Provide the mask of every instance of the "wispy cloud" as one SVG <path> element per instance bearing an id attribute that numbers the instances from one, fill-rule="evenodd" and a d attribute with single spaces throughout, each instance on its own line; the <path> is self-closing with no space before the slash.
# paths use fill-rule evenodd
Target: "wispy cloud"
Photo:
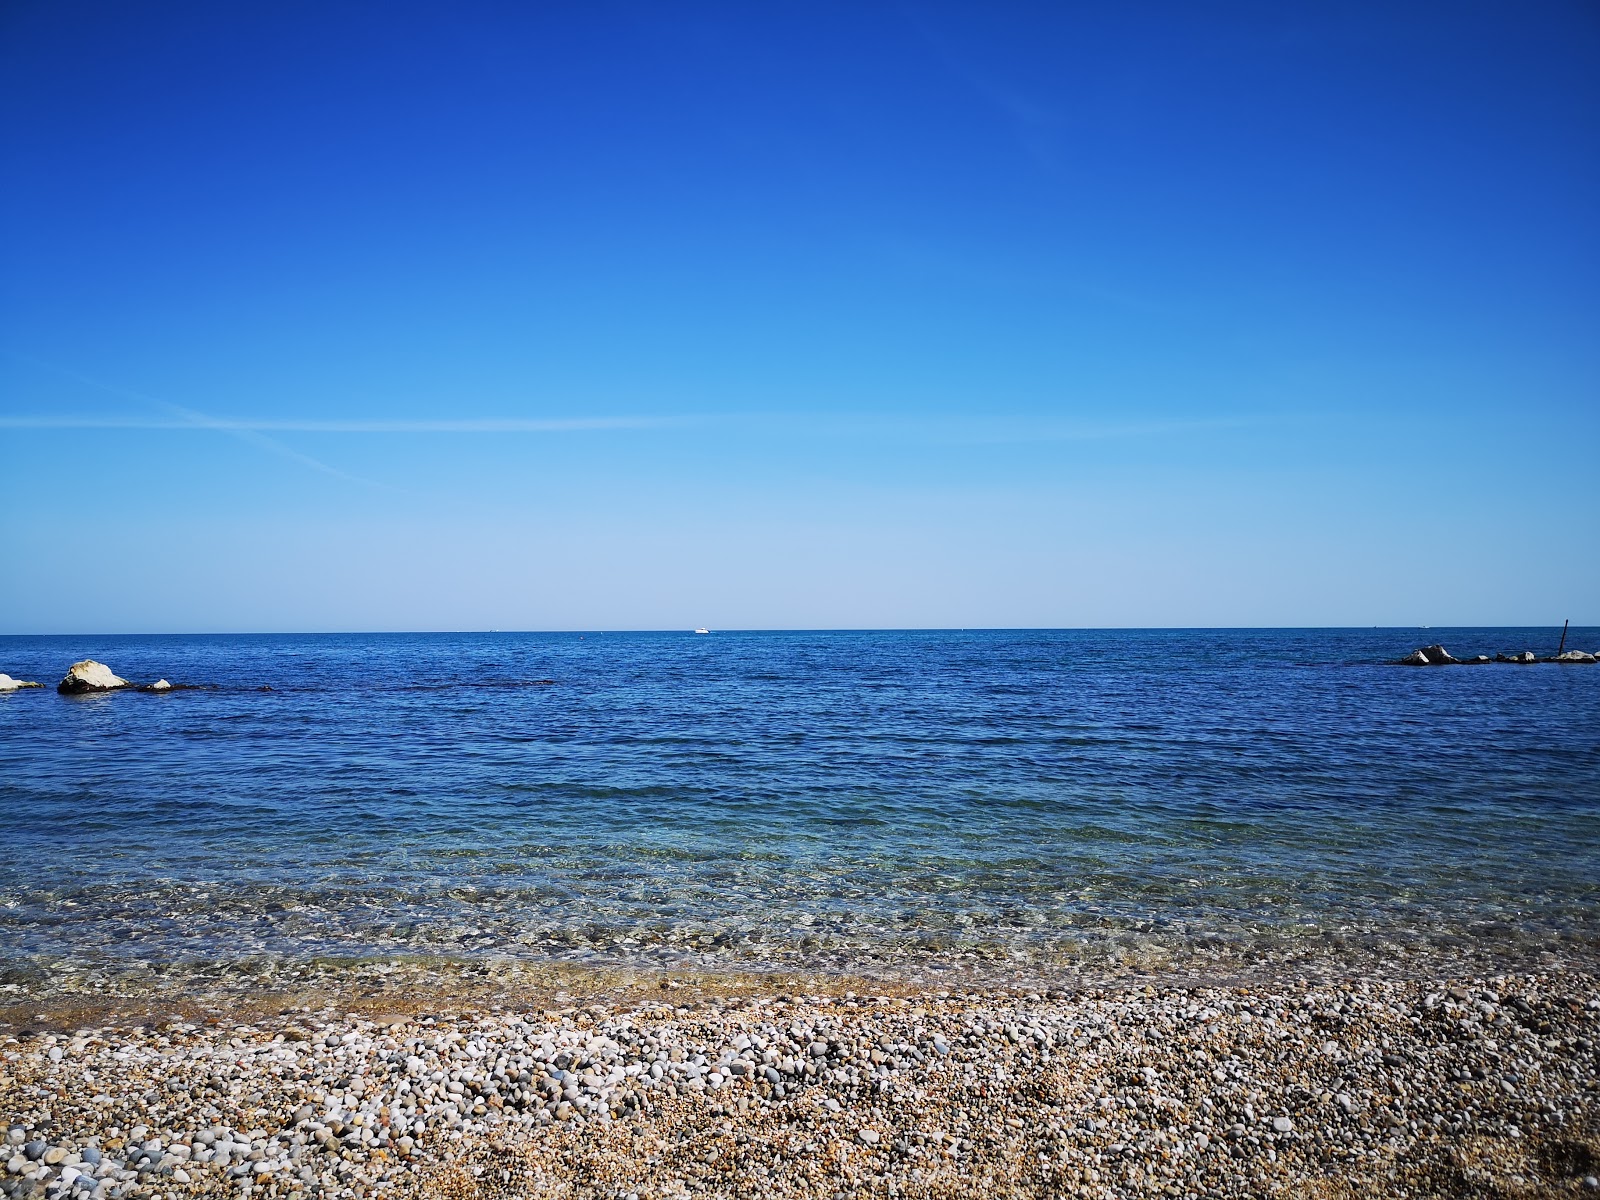
<path id="1" fill-rule="evenodd" d="M 1298 423 L 1315 418 L 1305 413 L 1243 413 L 1196 419 L 1157 417 L 1120 421 L 1099 421 L 1059 418 L 1041 414 L 919 414 L 857 413 L 784 414 L 772 413 L 726 418 L 753 430 L 790 439 L 806 437 L 954 445 L 997 445 L 1023 443 L 1066 443 L 1169 438 Z"/>
<path id="2" fill-rule="evenodd" d="M 993 420 L 977 423 L 962 431 L 973 440 L 995 442 L 1033 441 L 1068 442 L 1155 438 L 1218 432 L 1281 423 L 1286 419 L 1282 415 L 1258 414 L 1198 419 L 1158 419 L 1120 423 L 1096 424 L 1048 421 Z"/>
<path id="3" fill-rule="evenodd" d="M 218 417 L 1 347 L 6 356 L 65 377 L 102 392 L 140 405 L 146 412 L 99 414 L 0 414 L 0 429 L 31 430 L 138 430 L 209 431 L 228 435 L 264 451 L 329 476 L 371 487 L 388 488 L 383 484 L 350 473 L 292 447 L 272 435 L 299 433 L 406 434 L 480 434 L 555 433 L 654 428 L 684 422 L 674 418 L 610 417 L 536 419 L 503 418 L 428 420 L 343 419 L 259 419 Z"/>
<path id="4" fill-rule="evenodd" d="M 212 430 L 233 433 L 393 433 L 397 434 L 550 433 L 663 428 L 688 424 L 689 418 L 606 417 L 558 419 L 494 419 L 409 420 L 365 419 L 273 419 L 215 418 L 196 412 L 180 419 L 111 415 L 32 415 L 0 416 L 0 428 L 33 429 L 89 429 Z"/>
<path id="5" fill-rule="evenodd" d="M 401 435 L 546 434 L 696 428 L 717 428 L 759 438 L 816 439 L 945 444 L 1065 443 L 1133 439 L 1157 439 L 1301 422 L 1315 417 L 1306 413 L 1246 413 L 1199 419 L 1175 419 L 1157 416 L 1120 422 L 1061 418 L 1040 414 L 909 413 L 848 411 L 752 411 L 694 415 L 531 418 L 374 419 L 370 418 L 264 418 L 218 417 L 98 380 L 0 348 L 0 353 L 60 373 L 109 394 L 138 402 L 146 412 L 70 414 L 0 414 L 0 429 L 217 431 L 331 476 L 375 487 L 387 486 L 351 475 L 276 439 L 273 434 L 394 434 Z"/>
<path id="6" fill-rule="evenodd" d="M 270 453 L 331 476 L 370 487 L 386 486 L 349 473 L 297 450 L 256 429 L 243 427 L 234 428 L 203 413 L 168 401 L 84 375 L 77 371 L 4 348 L 0 349 L 7 357 L 59 374 L 102 392 L 129 400 L 167 414 L 164 419 L 144 418 L 162 428 L 189 428 L 214 429 Z M 83 424 L 58 425 L 59 429 L 91 427 Z M 11 428 L 27 427 L 43 428 L 52 426 L 8 424 Z M 21 417 L 15 421 L 26 422 L 31 418 Z M 59 422 L 73 418 L 52 418 Z"/>
<path id="7" fill-rule="evenodd" d="M 112 415 L 0 415 L 0 428 L 51 430 L 96 429 L 215 431 L 241 436 L 324 470 L 341 473 L 269 438 L 272 433 L 393 434 L 503 434 L 668 429 L 710 425 L 758 436 L 974 443 L 1069 442 L 1169 437 L 1285 423 L 1292 418 L 1282 414 L 1251 414 L 1201 419 L 1154 419 L 1115 423 L 1093 423 L 1028 416 L 917 415 L 863 412 L 750 412 L 695 416 L 544 419 L 270 419 L 218 418 L 182 409 L 184 416 L 168 418 Z"/>

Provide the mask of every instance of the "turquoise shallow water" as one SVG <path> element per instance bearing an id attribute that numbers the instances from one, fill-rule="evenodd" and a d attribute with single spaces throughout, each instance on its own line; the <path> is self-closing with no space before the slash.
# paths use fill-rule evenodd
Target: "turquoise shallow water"
<path id="1" fill-rule="evenodd" d="M 10 980 L 144 963 L 207 964 L 415 954 L 846 970 L 1230 961 L 1287 955 L 1553 955 L 1594 964 L 1600 926 L 1600 666 L 1400 668 L 1390 662 L 1422 642 L 1441 641 L 1455 654 L 1556 648 L 1551 630 L 1071 631 L 243 636 L 0 639 L 0 671 L 53 684 L 72 660 L 94 656 L 136 682 L 163 677 L 194 689 L 70 698 L 45 690 L 0 696 L 0 968 Z M 1600 650 L 1600 630 L 1572 630 L 1567 645 Z"/>

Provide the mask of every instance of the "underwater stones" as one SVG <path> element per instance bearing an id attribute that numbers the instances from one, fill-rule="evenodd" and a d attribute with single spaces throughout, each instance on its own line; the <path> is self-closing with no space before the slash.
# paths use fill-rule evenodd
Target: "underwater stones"
<path id="1" fill-rule="evenodd" d="M 0 693 L 22 689 L 37 688 L 43 686 L 36 682 L 26 681 L 13 678 L 7 674 L 0 673 Z"/>
<path id="2" fill-rule="evenodd" d="M 57 687 L 60 694 L 79 694 L 111 690 L 129 686 L 129 682 L 117 676 L 105 665 L 93 660 L 83 660 L 72 665 Z"/>

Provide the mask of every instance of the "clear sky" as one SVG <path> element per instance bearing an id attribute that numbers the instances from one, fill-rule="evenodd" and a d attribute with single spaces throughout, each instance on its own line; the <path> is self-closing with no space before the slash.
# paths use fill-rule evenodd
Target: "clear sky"
<path id="1" fill-rule="evenodd" d="M 1600 623 L 1600 10 L 1594 3 L 1293 5 L 110 3 L 9 0 L 0 19 L 0 632 L 765 627 Z"/>

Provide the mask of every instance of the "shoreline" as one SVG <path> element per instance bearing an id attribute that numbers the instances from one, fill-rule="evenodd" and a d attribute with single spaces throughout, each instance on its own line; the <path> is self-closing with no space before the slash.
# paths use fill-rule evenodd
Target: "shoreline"
<path id="1" fill-rule="evenodd" d="M 31 1173 L 95 1172 L 88 1197 L 574 1196 L 623 1200 L 687 1196 L 1123 1196 L 1588 1195 L 1600 1153 L 1600 977 L 1568 969 L 1403 979 L 1354 974 L 1340 981 L 1090 981 L 1039 991 L 1028 981 L 961 989 L 857 980 L 716 975 L 643 978 L 552 970 L 533 983 L 406 990 L 236 994 L 235 1003 L 112 1020 L 108 1008 L 67 1029 L 55 1021 L 0 1033 L 0 1119 L 18 1127 L 0 1193 L 16 1196 Z M 482 1186 L 509 1171 L 524 1183 Z"/>
<path id="2" fill-rule="evenodd" d="M 983 962 L 954 962 L 943 958 L 858 955 L 831 961 L 790 963 L 709 955 L 674 962 L 605 958 L 586 961 L 495 952 L 475 955 L 370 954 L 359 956 L 97 964 L 92 966 L 0 960 L 0 1034 L 118 1019 L 127 1024 L 211 1015 L 227 1016 L 299 1006 L 369 1009 L 552 1008 L 597 1001 L 615 1006 L 646 1003 L 665 991 L 690 999 L 725 999 L 758 994 L 872 992 L 888 995 L 1016 990 L 1066 993 L 1135 986 L 1222 988 L 1325 985 L 1359 980 L 1397 982 L 1565 972 L 1600 974 L 1600 953 L 1590 940 L 1538 945 L 1494 940 L 1444 950 L 1382 942 L 1334 951 L 1325 945 L 1281 943 L 1269 951 L 1243 955 L 1181 949 L 1128 959 L 1086 958 L 1067 962 L 1021 958 Z"/>

